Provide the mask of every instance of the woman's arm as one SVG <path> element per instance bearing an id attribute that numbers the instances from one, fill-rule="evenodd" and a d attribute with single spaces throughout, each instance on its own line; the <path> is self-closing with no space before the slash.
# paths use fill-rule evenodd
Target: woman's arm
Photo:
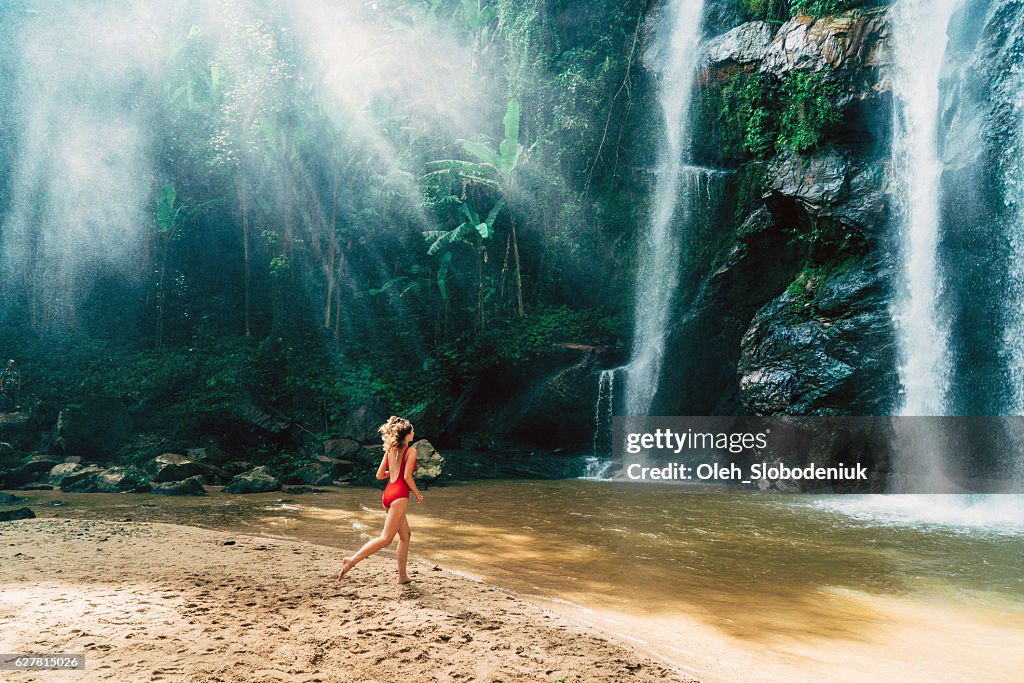
<path id="1" fill-rule="evenodd" d="M 385 452 L 377 472 L 376 475 L 376 479 L 380 480 L 384 479 L 389 478 L 387 470 L 387 453 Z"/>
<path id="2" fill-rule="evenodd" d="M 405 467 L 404 478 L 410 489 L 419 503 L 423 503 L 423 496 L 419 491 L 412 475 L 416 464 L 416 448 L 410 448 Z"/>

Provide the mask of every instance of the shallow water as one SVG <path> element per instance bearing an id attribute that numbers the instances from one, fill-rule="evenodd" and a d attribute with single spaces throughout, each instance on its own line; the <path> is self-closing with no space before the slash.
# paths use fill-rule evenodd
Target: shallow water
<path id="1" fill-rule="evenodd" d="M 998 496 L 987 499 L 928 496 L 795 496 L 755 493 L 699 493 L 675 487 L 628 486 L 595 481 L 483 481 L 430 489 L 422 506 L 412 503 L 413 555 L 543 600 L 548 606 L 643 644 L 651 651 L 708 680 L 803 680 L 862 680 L 899 675 L 902 680 L 969 680 L 982 673 L 987 680 L 1020 680 L 1024 666 L 1024 505 L 1020 496 Z M 350 550 L 378 533 L 383 521 L 379 490 L 332 486 L 326 494 L 289 495 L 281 492 L 240 496 L 212 492 L 208 497 L 171 499 L 147 494 L 71 494 L 59 492 L 24 492 L 37 515 L 162 521 L 306 540 Z"/>

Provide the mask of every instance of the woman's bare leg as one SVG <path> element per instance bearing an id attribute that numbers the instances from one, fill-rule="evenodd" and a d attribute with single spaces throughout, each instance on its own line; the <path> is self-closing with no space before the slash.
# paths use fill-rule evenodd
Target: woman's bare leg
<path id="1" fill-rule="evenodd" d="M 401 524 L 398 531 L 399 539 L 397 550 L 398 578 L 398 584 L 404 584 L 411 581 L 407 573 L 407 564 L 411 535 L 411 530 L 408 521 L 407 515 L 403 513 Z"/>
<path id="2" fill-rule="evenodd" d="M 340 581 L 349 570 L 364 559 L 391 544 L 401 525 L 401 520 L 404 518 L 409 499 L 401 498 L 394 501 L 389 508 L 385 522 L 384 528 L 380 536 L 367 542 L 354 556 L 343 558 L 343 566 L 337 577 Z"/>

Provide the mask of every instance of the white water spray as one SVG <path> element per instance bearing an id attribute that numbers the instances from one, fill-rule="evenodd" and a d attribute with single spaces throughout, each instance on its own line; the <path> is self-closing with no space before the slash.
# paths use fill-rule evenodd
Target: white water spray
<path id="1" fill-rule="evenodd" d="M 892 12 L 892 24 L 894 63 L 893 87 L 896 103 L 893 161 L 902 231 L 901 257 L 905 279 L 898 285 L 894 314 L 898 327 L 901 356 L 899 375 L 904 392 L 900 414 L 908 416 L 934 416 L 946 414 L 950 371 L 949 346 L 949 324 L 940 311 L 942 288 L 937 269 L 940 162 L 938 156 L 937 128 L 940 72 L 947 41 L 947 28 L 958 0 L 898 0 Z"/>
<path id="2" fill-rule="evenodd" d="M 633 353 L 625 376 L 625 411 L 631 415 L 647 415 L 656 391 L 664 359 L 664 340 L 674 293 L 678 285 L 681 248 L 680 236 L 686 227 L 674 224 L 673 219 L 678 202 L 688 141 L 689 123 L 688 119 L 693 83 L 698 63 L 700 34 L 704 0 L 672 0 L 666 11 L 672 27 L 666 41 L 651 52 L 649 61 L 660 78 L 659 100 L 664 117 L 665 141 L 658 167 L 649 232 L 639 247 L 640 265 L 637 276 Z"/>
<path id="3" fill-rule="evenodd" d="M 597 401 L 595 407 L 595 428 L 593 442 L 593 456 L 597 457 L 601 455 L 600 448 L 603 444 L 610 444 L 612 439 L 612 420 L 614 409 L 614 379 L 618 368 L 602 370 L 599 376 Z"/>

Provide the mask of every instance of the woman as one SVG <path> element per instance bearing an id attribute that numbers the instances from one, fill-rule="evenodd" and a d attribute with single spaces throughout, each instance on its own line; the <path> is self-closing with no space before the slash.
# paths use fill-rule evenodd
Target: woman
<path id="1" fill-rule="evenodd" d="M 398 584 L 410 583 L 406 570 L 411 533 L 406 514 L 411 492 L 421 504 L 423 499 L 412 476 L 416 465 L 416 449 L 410 447 L 414 436 L 413 426 L 408 420 L 392 415 L 387 422 L 379 428 L 384 444 L 384 454 L 376 475 L 377 480 L 389 479 L 382 497 L 382 503 L 387 513 L 383 531 L 379 537 L 369 541 L 353 556 L 343 558 L 343 566 L 337 577 L 340 581 L 353 567 L 367 557 L 390 545 L 396 534 L 400 537 L 397 551 L 398 573 Z"/>

